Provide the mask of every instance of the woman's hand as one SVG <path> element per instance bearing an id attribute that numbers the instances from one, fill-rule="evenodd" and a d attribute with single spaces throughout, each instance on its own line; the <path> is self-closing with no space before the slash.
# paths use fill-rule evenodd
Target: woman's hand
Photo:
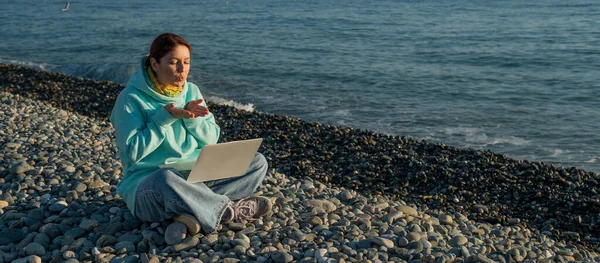
<path id="1" fill-rule="evenodd" d="M 164 108 L 174 117 L 178 119 L 189 119 L 194 118 L 197 116 L 192 112 L 184 109 L 176 108 L 172 102 L 171 104 L 165 105 Z"/>
<path id="2" fill-rule="evenodd" d="M 203 99 L 197 99 L 199 100 L 194 100 L 187 103 L 185 107 L 185 109 L 193 114 L 197 117 L 202 117 L 206 116 L 209 112 L 209 110 L 205 107 L 200 104 L 203 102 Z"/>

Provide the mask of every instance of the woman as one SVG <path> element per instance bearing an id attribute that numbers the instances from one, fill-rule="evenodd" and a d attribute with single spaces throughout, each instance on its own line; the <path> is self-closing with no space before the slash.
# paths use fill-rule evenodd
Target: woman
<path id="1" fill-rule="evenodd" d="M 195 161 L 203 145 L 218 143 L 220 128 L 216 123 L 213 114 L 209 111 L 197 86 L 186 81 L 190 67 L 191 47 L 189 43 L 179 36 L 169 33 L 164 33 L 155 38 L 150 47 L 150 54 L 141 59 L 140 69 L 129 80 L 125 89 L 121 91 L 115 103 L 110 120 L 115 129 L 117 145 L 125 174 L 117 187 L 118 194 L 123 198 L 131 212 L 141 220 L 150 222 L 163 221 L 172 218 L 187 225 L 189 234 L 195 234 L 200 231 L 199 226 L 207 233 L 215 232 L 222 221 L 234 220 L 244 222 L 267 214 L 271 209 L 271 202 L 265 197 L 248 197 L 257 189 L 264 179 L 268 166 L 264 156 L 257 153 L 246 174 L 240 177 L 207 182 L 190 184 L 179 171 L 172 169 L 158 169 L 161 164 Z"/>

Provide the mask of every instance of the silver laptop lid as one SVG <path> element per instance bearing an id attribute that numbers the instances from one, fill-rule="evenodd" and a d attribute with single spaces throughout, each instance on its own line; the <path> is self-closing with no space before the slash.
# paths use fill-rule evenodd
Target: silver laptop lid
<path id="1" fill-rule="evenodd" d="M 188 177 L 187 181 L 191 183 L 208 181 L 233 177 L 244 175 L 247 171 L 251 163 L 263 140 L 262 138 L 207 145 L 202 148 L 199 156 L 195 164 Z"/>

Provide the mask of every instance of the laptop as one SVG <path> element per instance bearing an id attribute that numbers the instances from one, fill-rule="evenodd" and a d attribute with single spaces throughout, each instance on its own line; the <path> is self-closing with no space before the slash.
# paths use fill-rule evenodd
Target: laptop
<path id="1" fill-rule="evenodd" d="M 251 163 L 263 140 L 262 138 L 237 141 L 207 145 L 201 148 L 201 152 L 195 162 L 177 163 L 161 165 L 158 167 L 165 168 L 173 168 L 181 172 L 184 176 L 189 172 L 187 179 L 189 183 L 203 182 L 240 176 L 244 175 L 247 171 Z"/>

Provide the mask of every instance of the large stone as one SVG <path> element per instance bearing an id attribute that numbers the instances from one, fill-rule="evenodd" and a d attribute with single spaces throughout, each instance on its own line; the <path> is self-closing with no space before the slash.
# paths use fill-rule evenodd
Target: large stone
<path id="1" fill-rule="evenodd" d="M 115 235 L 115 234 L 123 229 L 123 224 L 119 222 L 115 222 L 107 224 L 104 230 L 104 233 L 111 235 Z"/>
<path id="2" fill-rule="evenodd" d="M 400 206 L 398 210 L 402 212 L 404 214 L 410 216 L 417 216 L 418 214 L 417 210 L 415 208 L 408 206 Z"/>
<path id="3" fill-rule="evenodd" d="M 123 258 L 111 258 L 113 259 L 109 261 L 112 263 L 136 263 L 140 260 L 139 259 L 137 255 L 131 255 Z"/>
<path id="4" fill-rule="evenodd" d="M 342 201 L 348 201 L 354 198 L 354 194 L 349 190 L 344 190 L 338 194 L 337 197 L 339 199 Z"/>
<path id="5" fill-rule="evenodd" d="M 377 244 L 379 246 L 384 246 L 388 248 L 393 248 L 394 246 L 394 242 L 391 240 L 385 238 L 379 237 L 372 237 L 368 239 L 373 243 Z"/>
<path id="6" fill-rule="evenodd" d="M 316 259 L 318 263 L 322 263 L 326 262 L 328 258 L 325 256 L 327 252 L 327 250 L 322 248 L 323 249 L 317 249 L 314 253 L 314 258 Z"/>
<path id="7" fill-rule="evenodd" d="M 228 224 L 228 228 L 233 231 L 239 231 L 243 230 L 246 226 L 242 223 L 232 222 Z"/>
<path id="8" fill-rule="evenodd" d="M 250 247 L 250 243 L 246 240 L 241 238 L 237 239 L 235 239 L 231 241 L 231 244 L 234 246 L 238 246 L 238 245 L 242 246 L 246 248 L 248 248 Z"/>
<path id="9" fill-rule="evenodd" d="M 96 242 L 96 246 L 99 247 L 111 246 L 117 243 L 118 242 L 117 238 L 111 235 L 105 234 L 103 234 L 98 238 Z"/>
<path id="10" fill-rule="evenodd" d="M 25 173 L 29 171 L 35 169 L 25 161 L 24 160 L 12 165 L 10 169 L 10 172 L 16 174 L 20 174 Z"/>
<path id="11" fill-rule="evenodd" d="M 25 237 L 25 235 L 22 231 L 15 229 L 9 228 L 0 232 L 0 245 L 7 245 L 11 243 L 15 243 L 20 241 L 21 240 Z"/>
<path id="12" fill-rule="evenodd" d="M 60 212 L 68 206 L 68 204 L 64 201 L 59 201 L 53 204 L 49 207 L 49 210 L 53 212 Z"/>
<path id="13" fill-rule="evenodd" d="M 453 220 L 451 216 L 443 214 L 438 217 L 438 218 L 441 224 L 450 225 L 454 224 L 453 223 Z"/>
<path id="14" fill-rule="evenodd" d="M 199 243 L 199 239 L 195 236 L 189 236 L 179 243 L 174 245 L 174 248 L 176 252 L 180 252 L 194 247 Z"/>
<path id="15" fill-rule="evenodd" d="M 29 256 L 34 255 L 40 256 L 44 256 L 46 254 L 46 250 L 45 249 L 41 244 L 34 242 L 29 244 L 24 248 L 24 250 L 25 254 Z"/>
<path id="16" fill-rule="evenodd" d="M 146 253 L 142 253 L 140 256 L 140 262 L 143 263 L 159 263 L 159 261 L 158 257 L 155 256 L 149 257 L 148 256 Z"/>
<path id="17" fill-rule="evenodd" d="M 70 237 L 74 239 L 74 240 L 79 238 L 87 234 L 88 232 L 82 228 L 78 227 L 75 227 L 68 231 L 64 234 L 65 238 Z"/>
<path id="18" fill-rule="evenodd" d="M 134 243 L 139 243 L 143 239 L 142 235 L 132 234 L 134 233 L 128 232 L 118 237 L 118 242 L 129 241 L 130 241 Z"/>
<path id="19" fill-rule="evenodd" d="M 86 231 L 90 232 L 94 231 L 95 228 L 99 226 L 99 222 L 95 220 L 91 219 L 85 219 L 87 220 L 83 220 L 80 224 L 79 227 L 86 230 Z"/>
<path id="20" fill-rule="evenodd" d="M 35 255 L 31 255 L 33 256 L 30 256 L 23 258 L 16 259 L 11 262 L 13 263 L 41 263 L 42 261 L 40 257 Z"/>
<path id="21" fill-rule="evenodd" d="M 275 252 L 272 256 L 272 260 L 276 263 L 288 263 L 293 261 L 294 259 L 292 255 L 289 252 L 285 251 L 277 251 L 279 252 Z"/>
<path id="22" fill-rule="evenodd" d="M 76 191 L 80 193 L 83 193 L 86 189 L 87 191 L 87 187 L 86 185 L 82 183 L 78 183 L 75 188 L 75 192 Z"/>
<path id="23" fill-rule="evenodd" d="M 28 212 L 27 217 L 32 218 L 30 219 L 38 220 L 40 221 L 44 219 L 44 210 L 40 208 L 36 208 L 38 209 L 33 209 Z M 0 202 L 1 204 L 1 200 Z"/>
<path id="24" fill-rule="evenodd" d="M 236 258 L 226 258 L 221 262 L 226 263 L 236 263 L 240 262 L 240 260 Z"/>
<path id="25" fill-rule="evenodd" d="M 202 238 L 202 244 L 209 245 L 211 246 L 217 243 L 218 239 L 218 235 L 215 233 L 207 235 Z"/>
<path id="26" fill-rule="evenodd" d="M 468 241 L 466 237 L 462 235 L 455 235 L 457 236 L 453 236 L 448 242 L 448 244 L 454 247 L 457 247 L 465 245 Z"/>
<path id="27" fill-rule="evenodd" d="M 122 251 L 124 249 L 126 252 L 127 253 L 135 252 L 135 245 L 133 242 L 129 241 L 124 241 L 116 244 L 115 245 L 115 249 L 117 252 L 118 253 Z"/>
<path id="28" fill-rule="evenodd" d="M 332 202 L 328 200 L 312 199 L 311 200 L 305 201 L 304 205 L 307 207 L 316 208 L 320 208 L 324 210 L 328 213 L 330 213 L 336 210 L 336 205 Z"/>
<path id="29" fill-rule="evenodd" d="M 396 219 L 400 218 L 405 214 L 401 211 L 392 211 L 388 213 L 383 217 L 383 221 L 388 223 L 389 224 L 393 223 Z"/>
<path id="30" fill-rule="evenodd" d="M 177 222 L 172 222 L 167 228 L 165 232 L 165 240 L 168 245 L 172 245 L 175 244 L 180 243 L 186 238 L 187 228 L 185 224 Z"/>

